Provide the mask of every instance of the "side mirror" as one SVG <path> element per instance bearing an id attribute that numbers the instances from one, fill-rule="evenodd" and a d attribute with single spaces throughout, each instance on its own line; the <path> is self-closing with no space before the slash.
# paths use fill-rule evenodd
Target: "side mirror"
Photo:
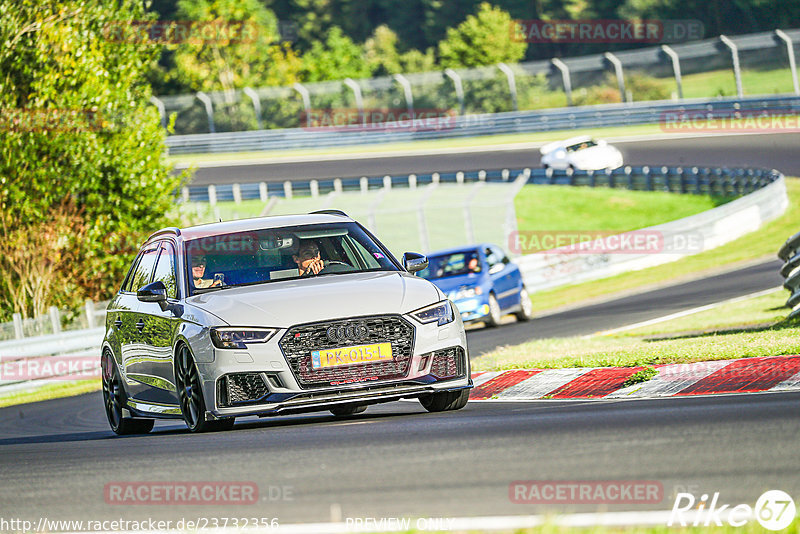
<path id="1" fill-rule="evenodd" d="M 492 265 L 489 270 L 489 274 L 495 274 L 500 272 L 504 270 L 507 264 L 503 263 L 497 263 L 493 265 Z"/>
<path id="2" fill-rule="evenodd" d="M 403 253 L 402 259 L 403 267 L 409 272 L 413 273 L 424 269 L 428 267 L 428 260 L 426 256 L 418 253 L 410 252 Z"/>
<path id="3" fill-rule="evenodd" d="M 143 302 L 166 303 L 166 288 L 162 281 L 155 281 L 140 288 L 137 292 L 137 297 L 139 301 Z"/>

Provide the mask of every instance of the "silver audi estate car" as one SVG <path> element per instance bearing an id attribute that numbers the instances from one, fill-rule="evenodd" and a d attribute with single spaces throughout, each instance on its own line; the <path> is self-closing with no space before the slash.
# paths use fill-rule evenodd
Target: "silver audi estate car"
<path id="1" fill-rule="evenodd" d="M 411 274 L 428 266 L 423 254 L 405 253 L 400 263 L 368 230 L 340 211 L 328 210 L 311 214 L 250 219 L 183 228 L 167 228 L 154 233 L 141 248 L 115 298 L 109 303 L 101 358 L 104 405 L 109 424 L 116 434 L 146 433 L 152 429 L 155 419 L 183 419 L 192 432 L 231 429 L 237 416 L 265 416 L 327 410 L 338 416 L 357 414 L 371 404 L 416 397 L 427 411 L 458 410 L 466 405 L 472 385 L 464 326 L 454 306 L 434 284 Z"/>

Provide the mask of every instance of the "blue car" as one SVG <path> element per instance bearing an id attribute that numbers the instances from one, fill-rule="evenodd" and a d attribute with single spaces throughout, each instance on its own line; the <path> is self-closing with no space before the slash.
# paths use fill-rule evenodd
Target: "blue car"
<path id="1" fill-rule="evenodd" d="M 525 288 L 519 268 L 511 262 L 500 248 L 491 244 L 482 244 L 466 247 L 452 248 L 428 254 L 429 265 L 417 274 L 438 286 L 456 305 L 464 323 L 482 321 L 488 326 L 497 326 L 502 316 L 512 312 L 519 321 L 528 321 L 532 315 L 531 301 Z"/>

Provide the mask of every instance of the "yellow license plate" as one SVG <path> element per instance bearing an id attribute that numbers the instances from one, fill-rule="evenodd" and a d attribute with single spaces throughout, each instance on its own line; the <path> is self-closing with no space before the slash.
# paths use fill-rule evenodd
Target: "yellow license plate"
<path id="1" fill-rule="evenodd" d="M 362 345 L 343 347 L 316 351 L 312 351 L 312 369 L 318 369 L 329 367 L 343 366 L 364 363 L 389 360 L 393 360 L 391 343 L 379 343 L 377 344 Z"/>

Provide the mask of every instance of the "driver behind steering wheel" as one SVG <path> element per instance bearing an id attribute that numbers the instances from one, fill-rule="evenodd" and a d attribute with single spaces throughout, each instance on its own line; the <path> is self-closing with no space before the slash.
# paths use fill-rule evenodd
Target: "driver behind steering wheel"
<path id="1" fill-rule="evenodd" d="M 293 260 L 298 266 L 299 276 L 317 275 L 326 266 L 320 256 L 320 252 L 318 244 L 311 240 L 301 242 L 296 255 L 291 256 Z"/>

